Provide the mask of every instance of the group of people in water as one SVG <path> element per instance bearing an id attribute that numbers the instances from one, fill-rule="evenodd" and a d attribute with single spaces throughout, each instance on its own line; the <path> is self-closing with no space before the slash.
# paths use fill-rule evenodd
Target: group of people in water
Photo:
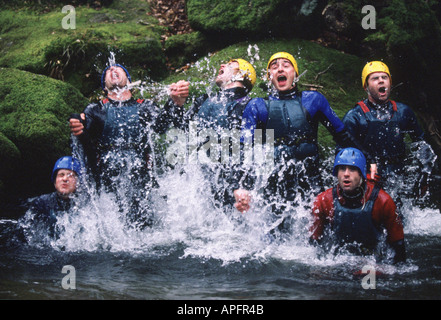
<path id="1" fill-rule="evenodd" d="M 117 198 L 131 199 L 125 208 L 121 208 L 131 223 L 143 229 L 151 224 L 153 214 L 149 208 L 150 191 L 155 187 L 155 159 L 152 144 L 152 134 L 162 134 L 172 127 L 187 133 L 195 122 L 198 130 L 211 129 L 220 134 L 238 129 L 242 146 L 247 141 L 253 142 L 255 131 L 272 132 L 274 151 L 274 167 L 260 192 L 267 203 L 272 203 L 272 212 L 281 215 L 298 196 L 305 198 L 312 194 L 316 197 L 311 210 L 310 242 L 325 249 L 337 245 L 358 253 L 373 253 L 385 233 L 387 245 L 393 250 L 393 263 L 404 262 L 406 258 L 403 225 L 396 202 L 388 193 L 388 182 L 405 172 L 406 145 L 405 134 L 415 143 L 419 144 L 418 150 L 422 155 L 433 154 L 414 113 L 407 105 L 390 100 L 392 78 L 388 66 L 380 61 L 373 61 L 366 64 L 362 71 L 362 86 L 368 97 L 359 102 L 340 120 L 325 97 L 317 91 L 300 91 L 297 85 L 300 73 L 295 57 L 286 52 L 277 52 L 268 59 L 267 74 L 272 86 L 270 96 L 263 98 L 251 98 L 249 94 L 255 85 L 257 76 L 254 67 L 244 59 L 233 59 L 221 65 L 215 80 L 219 90 L 212 94 L 205 94 L 192 100 L 188 107 L 190 82 L 182 80 L 169 85 L 169 98 L 161 109 L 152 100 L 135 100 L 130 89 L 131 78 L 127 69 L 121 64 L 110 65 L 102 72 L 101 85 L 107 96 L 102 100 L 88 105 L 82 113 L 69 118 L 71 132 L 82 147 L 82 159 L 66 156 L 59 159 L 53 168 L 52 177 L 56 192 L 32 199 L 30 209 L 43 220 L 53 225 L 58 212 L 68 210 L 75 196 L 80 174 L 90 176 L 98 188 L 115 194 Z M 256 187 L 258 174 L 252 164 L 223 162 L 200 165 L 210 183 L 214 203 L 218 206 L 230 206 L 244 214 L 252 207 L 252 192 Z M 326 191 L 321 177 L 318 138 L 319 122 L 333 135 L 336 145 L 336 154 L 332 173 L 337 179 L 336 185 Z M 428 160 L 421 172 L 430 174 L 432 162 Z M 206 142 L 202 139 L 198 149 Z M 216 150 L 205 150 L 212 153 Z"/>

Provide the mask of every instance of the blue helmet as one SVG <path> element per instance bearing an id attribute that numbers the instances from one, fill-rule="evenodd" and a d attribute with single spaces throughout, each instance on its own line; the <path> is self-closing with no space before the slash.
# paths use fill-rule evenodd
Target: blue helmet
<path id="1" fill-rule="evenodd" d="M 74 171 L 79 177 L 81 170 L 81 166 L 80 161 L 70 156 L 64 156 L 57 160 L 57 161 L 54 166 L 51 176 L 51 181 L 54 182 L 56 176 L 56 172 L 60 169 L 66 169 Z"/>
<path id="2" fill-rule="evenodd" d="M 333 173 L 334 176 L 337 176 L 337 166 L 342 165 L 348 165 L 357 167 L 361 172 L 362 176 L 366 179 L 366 159 L 363 153 L 359 150 L 355 148 L 345 148 L 340 151 L 337 155 L 334 162 Z"/>
<path id="3" fill-rule="evenodd" d="M 131 78 L 129 73 L 126 68 L 122 65 L 118 64 L 113 64 L 108 66 L 107 66 L 104 70 L 101 76 L 101 85 L 103 90 L 105 90 L 105 76 L 108 69 L 113 66 L 122 68 L 125 72 L 129 81 L 131 82 Z"/>

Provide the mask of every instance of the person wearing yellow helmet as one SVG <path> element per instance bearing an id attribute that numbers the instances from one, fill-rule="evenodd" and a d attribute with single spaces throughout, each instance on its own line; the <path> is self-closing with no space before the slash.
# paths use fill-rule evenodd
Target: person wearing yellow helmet
<path id="1" fill-rule="evenodd" d="M 320 174 L 318 135 L 318 127 L 321 122 L 333 136 L 336 142 L 347 147 L 360 147 L 347 131 L 343 123 L 334 112 L 326 98 L 320 93 L 316 91 L 300 91 L 296 85 L 299 79 L 299 67 L 295 58 L 289 52 L 277 52 L 270 57 L 267 66 L 267 74 L 272 86 L 272 91 L 268 98 L 256 100 L 245 109 L 243 116 L 245 136 L 253 137 L 256 129 L 274 132 L 274 155 L 276 166 L 265 187 L 265 196 L 270 202 L 283 204 L 276 211 L 281 212 L 284 208 L 284 204 L 293 201 L 299 193 L 306 198 L 322 189 Z M 237 197 L 236 208 L 242 212 L 249 209 L 249 203 L 246 190 L 236 190 Z"/>
<path id="2" fill-rule="evenodd" d="M 424 185 L 427 174 L 431 172 L 432 160 L 435 155 L 429 144 L 424 141 L 424 133 L 418 122 L 416 115 L 408 105 L 390 99 L 392 91 L 392 77 L 388 66 L 383 61 L 372 61 L 367 63 L 362 70 L 361 79 L 362 86 L 367 94 L 367 98 L 359 102 L 344 115 L 343 122 L 348 130 L 354 137 L 372 157 L 372 163 L 376 163 L 376 172 L 371 172 L 371 176 L 375 174 L 376 180 L 381 181 L 386 189 L 393 194 L 392 185 L 387 186 L 387 181 L 394 176 L 403 178 L 408 146 L 406 142 L 406 132 L 416 148 L 409 148 L 417 150 L 416 157 L 421 162 L 423 175 L 421 180 Z"/>
<path id="3" fill-rule="evenodd" d="M 254 86 L 256 82 L 256 72 L 253 66 L 247 61 L 239 58 L 240 59 L 234 59 L 230 60 L 229 65 L 230 63 L 234 66 L 232 67 L 234 73 L 231 78 L 227 83 L 233 83 L 237 81 L 242 83 L 248 91 L 251 91 Z M 237 67 L 236 69 L 235 63 L 237 63 Z M 238 67 L 239 71 L 237 72 Z"/>
<path id="4" fill-rule="evenodd" d="M 279 52 L 272 55 L 269 60 L 267 66 L 267 74 L 271 80 L 274 87 L 277 91 L 283 92 L 292 89 L 295 85 L 296 78 L 299 76 L 299 71 L 298 66 L 296 61 L 292 55 L 286 52 Z M 279 68 L 282 70 L 286 70 L 286 72 L 281 71 L 280 73 L 276 73 Z M 291 68 L 295 72 L 289 72 Z"/>
<path id="5" fill-rule="evenodd" d="M 234 58 L 225 63 L 221 64 L 214 81 L 219 89 L 210 94 L 206 93 L 195 99 L 184 114 L 180 128 L 188 132 L 192 124 L 197 124 L 197 132 L 201 132 L 206 129 L 214 130 L 218 136 L 219 140 L 226 136 L 231 137 L 234 130 L 240 132 L 243 111 L 252 100 L 249 94 L 257 80 L 256 72 L 251 63 L 241 58 Z M 216 206 L 233 205 L 234 201 L 233 190 L 239 188 L 239 182 L 243 180 L 245 172 L 240 165 L 230 165 L 212 155 L 213 150 L 209 150 L 209 159 L 216 159 L 209 164 L 204 163 L 203 167 L 207 178 L 210 182 Z M 183 107 L 188 97 L 190 83 L 186 81 L 179 81 L 170 85 L 170 96 L 177 107 Z M 216 181 L 212 178 L 216 174 Z"/>

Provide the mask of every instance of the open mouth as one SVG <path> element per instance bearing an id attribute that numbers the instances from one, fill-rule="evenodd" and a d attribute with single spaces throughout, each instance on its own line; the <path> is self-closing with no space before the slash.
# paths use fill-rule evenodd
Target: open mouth
<path id="1" fill-rule="evenodd" d="M 281 75 L 277 77 L 277 81 L 279 82 L 286 81 L 287 80 L 286 76 L 282 75 Z"/>
<path id="2" fill-rule="evenodd" d="M 119 76 L 118 73 L 114 72 L 113 74 L 112 72 L 112 79 L 115 80 L 119 80 Z"/>
<path id="3" fill-rule="evenodd" d="M 379 93 L 382 93 L 383 94 L 387 92 L 387 88 L 385 87 L 380 87 L 379 89 Z"/>
<path id="4" fill-rule="evenodd" d="M 287 82 L 287 77 L 283 75 L 279 75 L 277 78 L 277 83 L 278 81 L 279 86 L 284 86 Z"/>

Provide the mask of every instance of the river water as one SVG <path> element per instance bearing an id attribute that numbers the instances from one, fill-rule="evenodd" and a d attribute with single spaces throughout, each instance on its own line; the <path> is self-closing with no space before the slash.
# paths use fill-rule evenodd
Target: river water
<path id="1" fill-rule="evenodd" d="M 27 225 L 31 230 L 25 242 L 15 235 L 19 224 L 15 219 L 0 219 L 0 299 L 113 299 L 182 300 L 289 300 L 344 299 L 441 299 L 441 215 L 438 209 L 408 205 L 405 211 L 405 237 L 408 261 L 403 265 L 395 266 L 379 262 L 373 257 L 321 254 L 308 243 L 308 228 L 310 221 L 310 204 L 304 203 L 288 210 L 294 219 L 292 233 L 271 241 L 265 234 L 272 227 L 267 218 L 268 212 L 257 204 L 245 214 L 217 208 L 210 201 L 203 173 L 197 168 L 189 166 L 183 170 L 173 170 L 158 178 L 159 187 L 152 196 L 158 219 L 153 227 L 140 230 L 132 227 L 125 222 L 110 195 L 92 196 L 87 203 L 75 212 L 59 217 L 58 222 L 61 231 L 58 239 L 49 238 L 38 230 L 32 230 L 32 221 Z"/>

